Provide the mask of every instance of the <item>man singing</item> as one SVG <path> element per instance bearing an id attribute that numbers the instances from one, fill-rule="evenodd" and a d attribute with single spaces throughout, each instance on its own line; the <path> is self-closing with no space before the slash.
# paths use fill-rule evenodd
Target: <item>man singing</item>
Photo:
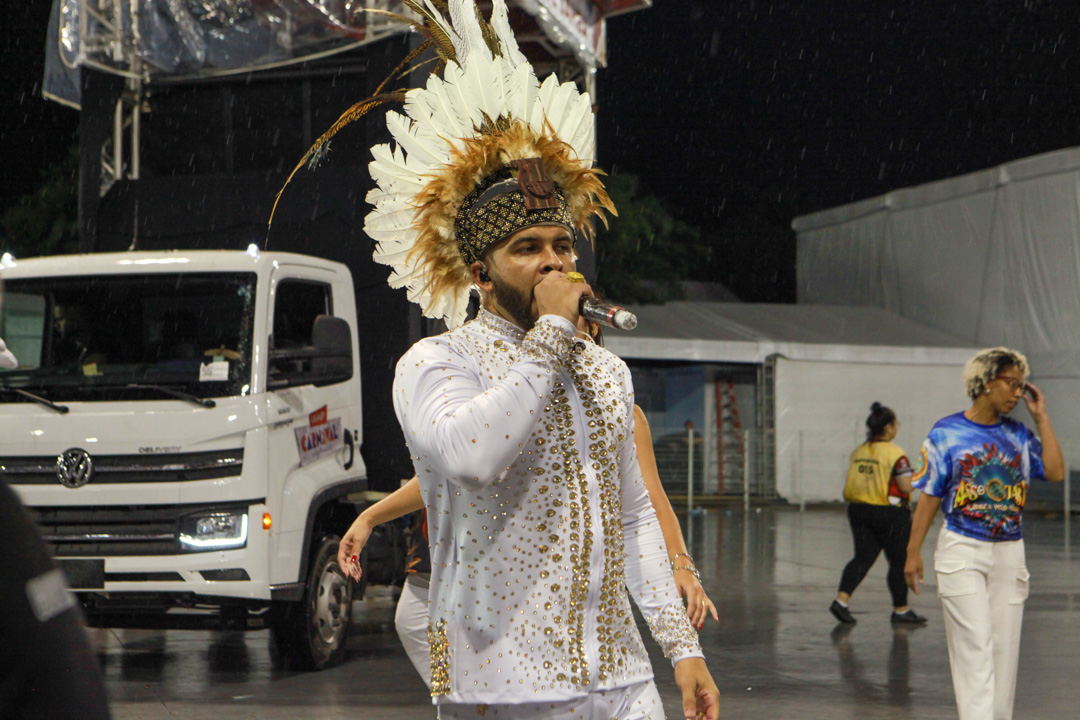
<path id="1" fill-rule="evenodd" d="M 403 93 L 405 116 L 388 112 L 388 127 L 397 144 L 373 147 L 372 177 L 378 185 L 367 197 L 375 206 L 364 227 L 379 244 L 374 258 L 394 267 L 391 285 L 405 288 L 428 316 L 446 319 L 451 332 L 419 341 L 399 362 L 392 398 L 412 456 L 428 515 L 432 567 L 429 618 L 432 694 L 441 718 L 565 718 L 663 718 L 649 661 L 631 611 L 628 588 L 674 669 L 686 717 L 718 718 L 719 695 L 673 581 L 666 548 L 637 463 L 633 437 L 633 392 L 628 367 L 608 351 L 575 338 L 580 299 L 592 292 L 575 268 L 575 233 L 592 240 L 592 219 L 614 209 L 591 163 L 594 147 L 591 100 L 571 83 L 559 84 L 553 75 L 540 85 L 512 35 L 503 0 L 495 0 L 490 21 L 482 19 L 471 0 L 448 0 L 449 21 L 435 9 L 443 3 L 414 4 L 445 67 L 422 87 Z M 461 325 L 472 287 L 480 290 L 482 308 L 477 320 Z"/>
<path id="2" fill-rule="evenodd" d="M 395 406 L 411 450 L 428 511 L 433 565 L 429 637 L 432 655 L 432 690 L 440 704 L 440 717 L 476 717 L 476 705 L 507 706 L 506 717 L 563 716 L 575 708 L 584 717 L 663 717 L 648 659 L 633 620 L 625 588 L 629 587 L 665 654 L 675 662 L 676 678 L 694 717 L 699 708 L 715 708 L 716 691 L 670 575 L 664 543 L 637 464 L 632 435 L 632 389 L 626 364 L 594 344 L 574 340 L 579 300 L 590 288 L 574 279 L 574 249 L 571 225 L 547 220 L 534 226 L 529 214 L 507 237 L 476 238 L 479 256 L 466 256 L 483 301 L 479 319 L 445 335 L 421 341 L 400 360 L 394 391 Z M 524 205 L 524 195 L 513 189 L 506 202 Z"/>

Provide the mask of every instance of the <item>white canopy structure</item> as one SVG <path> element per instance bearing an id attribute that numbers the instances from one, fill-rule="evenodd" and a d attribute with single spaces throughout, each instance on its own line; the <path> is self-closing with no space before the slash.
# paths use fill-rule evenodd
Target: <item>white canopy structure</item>
<path id="1" fill-rule="evenodd" d="M 757 401 L 753 414 L 758 440 L 751 445 L 758 458 L 757 467 L 778 496 L 791 502 L 841 501 L 849 454 L 864 438 L 864 422 L 872 402 L 878 401 L 894 409 L 902 423 L 898 443 L 914 455 L 935 420 L 967 407 L 959 374 L 963 364 L 973 353 L 973 347 L 961 338 L 876 307 L 683 302 L 674 302 L 661 306 L 630 306 L 639 318 L 638 328 L 630 333 L 611 330 L 605 336 L 606 346 L 634 366 L 663 364 L 740 365 L 757 367 L 757 386 L 739 393 Z M 707 428 L 713 390 L 705 386 Z M 711 374 L 703 373 L 707 385 Z"/>
<path id="2" fill-rule="evenodd" d="M 963 362 L 971 356 L 970 345 L 961 339 L 880 308 L 808 305 L 685 302 L 671 302 L 664 305 L 636 306 L 628 308 L 638 316 L 638 328 L 630 333 L 611 330 L 605 337 L 608 348 L 623 358 L 759 364 L 771 356 L 779 354 L 789 359 L 871 363 L 896 362 L 915 365 Z"/>

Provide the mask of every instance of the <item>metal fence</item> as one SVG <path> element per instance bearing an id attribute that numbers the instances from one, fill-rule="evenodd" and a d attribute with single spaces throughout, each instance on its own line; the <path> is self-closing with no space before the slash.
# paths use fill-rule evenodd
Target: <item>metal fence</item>
<path id="1" fill-rule="evenodd" d="M 654 435 L 653 447 L 659 476 L 667 495 L 687 500 L 688 507 L 701 503 L 741 497 L 752 498 L 775 498 L 775 483 L 768 471 L 766 439 L 765 430 L 744 430 L 721 437 L 716 431 L 700 433 L 695 430 L 684 430 Z"/>

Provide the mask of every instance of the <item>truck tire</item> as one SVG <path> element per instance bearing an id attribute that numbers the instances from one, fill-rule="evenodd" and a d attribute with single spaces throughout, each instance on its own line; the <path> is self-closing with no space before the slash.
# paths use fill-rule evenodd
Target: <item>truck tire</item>
<path id="1" fill-rule="evenodd" d="M 276 663 L 295 670 L 322 670 L 339 664 L 344 656 L 350 621 L 352 596 L 351 583 L 344 575 L 337 562 L 339 537 L 329 536 L 322 539 L 313 555 L 303 597 L 300 602 L 281 602 L 276 606 L 271 626 L 272 649 Z"/>

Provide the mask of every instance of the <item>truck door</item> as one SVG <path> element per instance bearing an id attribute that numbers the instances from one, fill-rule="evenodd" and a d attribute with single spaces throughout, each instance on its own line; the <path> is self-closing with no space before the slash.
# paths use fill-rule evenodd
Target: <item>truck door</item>
<path id="1" fill-rule="evenodd" d="M 306 566 L 304 554 L 320 539 L 306 536 L 319 530 L 311 526 L 313 505 L 327 493 L 365 475 L 354 436 L 360 425 L 360 398 L 354 333 L 350 340 L 352 348 L 348 379 L 328 382 L 319 379 L 319 359 L 310 357 L 319 339 L 313 336 L 319 316 L 334 316 L 336 301 L 351 326 L 354 320 L 351 304 L 335 294 L 334 274 L 315 268 L 276 268 L 271 285 L 271 330 L 266 388 L 272 421 L 268 446 L 268 504 L 274 505 L 269 575 L 272 583 L 296 582 Z"/>

